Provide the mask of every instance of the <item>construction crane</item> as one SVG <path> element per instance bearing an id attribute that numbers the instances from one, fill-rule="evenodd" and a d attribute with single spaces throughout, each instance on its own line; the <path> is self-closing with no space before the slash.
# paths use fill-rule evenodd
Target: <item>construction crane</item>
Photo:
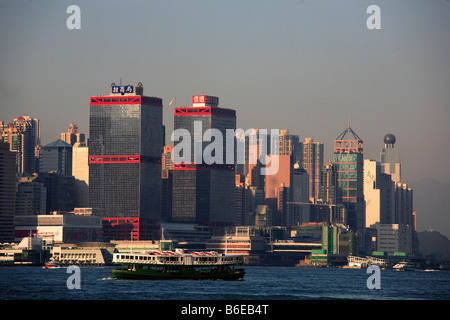
<path id="1" fill-rule="evenodd" d="M 175 98 L 176 97 L 172 98 L 172 99 L 164 111 L 163 114 L 164 115 L 167 111 L 173 102 L 174 102 Z"/>

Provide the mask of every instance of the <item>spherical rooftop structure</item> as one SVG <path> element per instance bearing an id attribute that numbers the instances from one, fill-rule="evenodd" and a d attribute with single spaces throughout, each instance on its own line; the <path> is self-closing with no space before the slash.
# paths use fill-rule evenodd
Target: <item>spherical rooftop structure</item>
<path id="1" fill-rule="evenodd" d="M 394 135 L 392 134 L 387 134 L 384 138 L 384 143 L 387 144 L 391 144 L 393 145 L 396 141 L 396 139 Z"/>

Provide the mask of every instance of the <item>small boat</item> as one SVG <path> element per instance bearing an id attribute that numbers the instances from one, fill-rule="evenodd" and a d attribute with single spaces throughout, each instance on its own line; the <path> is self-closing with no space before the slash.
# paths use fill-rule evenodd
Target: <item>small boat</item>
<path id="1" fill-rule="evenodd" d="M 414 271 L 415 269 L 414 264 L 410 262 L 402 261 L 393 266 L 393 269 L 399 271 Z"/>
<path id="2" fill-rule="evenodd" d="M 232 254 L 220 254 L 216 252 L 194 252 L 186 253 L 182 250 L 177 249 L 175 252 L 171 251 L 154 251 L 142 253 L 114 253 L 113 258 L 113 263 L 122 267 L 111 270 L 111 274 L 114 279 L 165 280 L 179 279 L 198 280 L 242 280 L 245 273 L 243 267 L 243 256 Z"/>
<path id="3" fill-rule="evenodd" d="M 57 269 L 61 267 L 60 264 L 57 263 L 53 261 L 51 261 L 49 262 L 44 264 L 43 268 L 48 269 Z"/>

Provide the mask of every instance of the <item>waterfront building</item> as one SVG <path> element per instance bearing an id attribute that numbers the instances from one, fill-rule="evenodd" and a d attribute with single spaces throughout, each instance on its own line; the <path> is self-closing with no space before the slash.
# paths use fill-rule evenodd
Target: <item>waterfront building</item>
<path id="1" fill-rule="evenodd" d="M 162 99 L 143 95 L 143 87 L 141 83 L 135 85 L 117 86 L 113 83 L 110 88 L 110 94 L 105 96 L 94 96 L 90 98 L 89 171 L 89 206 L 97 209 L 103 220 L 105 240 L 116 239 L 121 240 L 130 239 L 130 233 L 134 240 L 144 240 L 159 239 L 161 212 L 161 163 L 162 141 Z"/>
<path id="2" fill-rule="evenodd" d="M 102 240 L 102 221 L 101 217 L 95 215 L 77 214 L 73 211 L 72 213 L 66 212 L 59 214 L 34 215 L 34 216 L 27 215 L 25 216 L 19 215 L 15 217 L 15 241 L 19 241 L 32 235 L 51 243 L 69 243 L 94 242 Z"/>
<path id="3" fill-rule="evenodd" d="M 86 142 L 77 142 L 73 145 L 72 152 L 72 174 L 75 179 L 75 205 L 78 207 L 87 207 L 89 204 L 89 150 Z"/>
<path id="4" fill-rule="evenodd" d="M 205 95 L 193 95 L 192 100 L 192 107 L 179 107 L 174 110 L 174 129 L 178 132 L 182 131 L 186 134 L 182 137 L 183 146 L 187 145 L 186 149 L 178 149 L 176 141 L 173 151 L 176 157 L 183 157 L 184 161 L 174 161 L 173 165 L 172 222 L 183 223 L 193 223 L 220 227 L 234 224 L 235 163 L 227 163 L 227 154 L 232 151 L 235 160 L 235 150 L 227 150 L 226 145 L 227 129 L 236 130 L 236 111 L 219 107 L 219 98 Z M 214 147 L 221 148 L 223 152 L 216 151 L 212 163 L 205 161 L 204 153 L 211 150 L 211 140 L 205 138 L 205 132 L 209 129 L 218 130 L 223 138 L 221 142 L 214 140 Z M 200 153 L 201 159 L 197 158 Z"/>
<path id="5" fill-rule="evenodd" d="M 85 142 L 85 134 L 81 133 L 80 132 L 78 128 L 77 124 L 71 123 L 69 126 L 68 131 L 66 132 L 61 133 L 61 140 L 73 146 L 76 143 L 81 143 Z"/>
<path id="6" fill-rule="evenodd" d="M 16 118 L 10 123 L 6 125 L 2 122 L 0 124 L 0 132 L 4 142 L 9 143 L 9 150 L 16 152 L 16 167 L 18 173 L 25 173 L 32 174 L 37 171 L 35 156 L 35 147 L 40 144 L 40 123 L 39 119 L 35 119 L 28 116 L 22 116 L 17 118 Z"/>
<path id="7" fill-rule="evenodd" d="M 381 161 L 381 169 L 383 173 L 389 174 L 394 182 L 401 182 L 401 172 L 400 153 L 398 148 L 394 147 L 396 141 L 396 137 L 392 134 L 387 134 L 384 138 L 385 147 L 382 150 L 380 155 Z"/>
<path id="8" fill-rule="evenodd" d="M 9 150 L 9 144 L 0 141 L 0 215 L 0 242 L 12 242 L 14 238 L 14 221 L 16 198 L 16 153 Z"/>
<path id="9" fill-rule="evenodd" d="M 412 226 L 403 224 L 385 224 L 377 223 L 373 226 L 377 231 L 377 237 L 376 241 L 377 245 L 377 252 L 383 252 L 387 254 L 392 256 L 401 253 L 405 253 L 409 255 L 414 254 L 415 252 L 413 244 L 415 235 Z"/>
<path id="10" fill-rule="evenodd" d="M 306 137 L 303 143 L 303 167 L 307 172 L 309 176 L 309 197 L 311 202 L 313 202 L 319 198 L 321 173 L 323 165 L 324 159 L 324 144 L 321 142 L 314 142 L 312 137 Z"/>
<path id="11" fill-rule="evenodd" d="M 60 139 L 46 145 L 40 150 L 39 155 L 39 172 L 56 172 L 62 174 L 72 176 L 72 145 L 65 142 Z"/>
<path id="12" fill-rule="evenodd" d="M 365 227 L 365 204 L 363 190 L 363 170 L 364 166 L 363 157 L 363 142 L 353 130 L 348 126 L 334 141 L 333 163 L 338 167 L 338 180 L 340 193 L 339 198 L 346 208 L 347 212 L 347 222 L 350 228 L 354 231 L 363 234 Z"/>

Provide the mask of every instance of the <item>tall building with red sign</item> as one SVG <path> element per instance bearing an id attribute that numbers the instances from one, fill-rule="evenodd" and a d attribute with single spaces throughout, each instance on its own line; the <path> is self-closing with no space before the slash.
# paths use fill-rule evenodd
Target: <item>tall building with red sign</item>
<path id="1" fill-rule="evenodd" d="M 235 178 L 234 150 L 227 150 L 226 143 L 227 129 L 236 129 L 236 111 L 219 107 L 219 101 L 218 97 L 203 95 L 193 95 L 192 100 L 192 107 L 179 107 L 174 110 L 174 129 L 186 133 L 182 140 L 187 139 L 190 150 L 183 150 L 189 156 L 184 155 L 184 161 L 177 161 L 178 151 L 177 142 L 174 142 L 173 185 L 171 222 L 178 222 L 193 223 L 212 226 L 225 226 L 234 224 L 234 200 Z M 223 137 L 222 142 L 218 142 L 218 140 L 205 138 L 205 132 L 210 128 Z M 215 161 L 205 161 L 204 152 L 210 150 L 212 142 L 215 142 L 216 150 L 212 153 L 215 157 Z M 233 152 L 233 162 L 227 161 L 227 152 Z"/>
<path id="2" fill-rule="evenodd" d="M 146 240 L 155 239 L 159 240 L 161 211 L 161 162 L 162 140 L 162 99 L 156 97 L 144 96 L 142 84 L 138 82 L 138 86 L 121 86 L 111 85 L 110 96 L 95 96 L 90 98 L 90 129 L 89 152 L 89 203 L 91 207 L 97 209 L 103 218 L 103 233 L 104 239 L 112 239 L 127 240 L 131 237 L 136 240 Z"/>

